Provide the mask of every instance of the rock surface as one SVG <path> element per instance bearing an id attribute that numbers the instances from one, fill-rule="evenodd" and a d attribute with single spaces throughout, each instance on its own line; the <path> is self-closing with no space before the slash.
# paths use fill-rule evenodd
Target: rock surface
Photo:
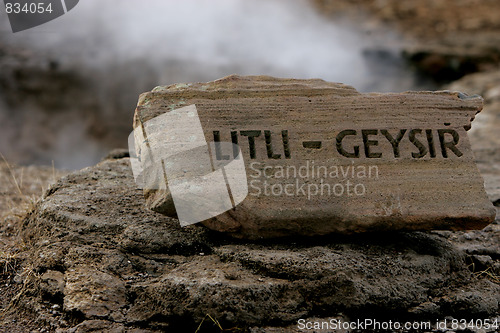
<path id="1" fill-rule="evenodd" d="M 467 76 L 453 83 L 447 88 L 453 90 L 458 90 L 473 94 L 479 94 L 485 98 L 485 105 L 484 110 L 475 119 L 473 128 L 469 132 L 469 136 L 472 148 L 476 157 L 476 161 L 479 169 L 485 180 L 485 186 L 491 201 L 500 203 L 500 135 L 498 135 L 500 131 L 500 70 L 483 73 L 478 73 Z"/>
<path id="2" fill-rule="evenodd" d="M 178 141 L 175 152 L 193 142 L 194 133 L 199 130 L 201 139 L 195 146 L 206 146 L 207 142 L 223 140 L 239 144 L 247 174 L 237 174 L 248 182 L 249 194 L 226 212 L 210 219 L 197 219 L 211 229 L 229 233 L 233 236 L 252 239 L 296 235 L 305 236 L 387 230 L 481 229 L 494 219 L 495 211 L 484 191 L 483 182 L 476 167 L 466 132 L 475 116 L 482 108 L 481 97 L 447 92 L 409 92 L 401 94 L 361 94 L 351 87 L 319 80 L 296 80 L 257 76 L 242 77 L 233 75 L 207 83 L 180 84 L 157 88 L 140 96 L 134 119 L 136 149 L 144 167 L 144 178 L 161 173 L 162 177 L 157 187 L 145 185 L 144 191 L 148 208 L 174 217 L 172 188 L 179 177 L 183 183 L 197 182 L 192 188 L 206 189 L 197 178 L 186 172 L 199 166 L 204 159 L 199 153 L 195 161 L 189 155 L 179 162 L 172 162 L 175 157 L 165 154 L 164 144 L 175 137 Z M 160 172 L 167 163 L 185 165 L 176 174 Z M 189 121 L 184 124 L 177 123 L 182 111 Z M 198 125 L 190 118 L 194 113 L 200 118 Z M 209 162 L 203 176 L 213 172 Z M 214 210 L 215 202 L 206 208 Z M 203 205 L 199 199 L 195 205 Z"/>
<path id="3" fill-rule="evenodd" d="M 469 237 L 472 243 L 479 237 L 454 232 L 432 233 L 413 232 L 409 233 L 397 232 L 338 237 L 298 238 L 261 242 L 243 242 L 221 236 L 200 225 L 180 228 L 177 220 L 146 210 L 141 189 L 137 189 L 132 176 L 129 158 L 105 160 L 94 167 L 87 168 L 64 177 L 47 192 L 43 199 L 23 222 L 22 233 L 28 256 L 25 266 L 32 274 L 23 275 L 23 287 L 10 309 L 11 319 L 30 313 L 36 314 L 38 322 L 62 332 L 89 332 L 93 331 L 122 332 L 195 331 L 201 322 L 204 329 L 214 328 L 208 314 L 226 328 L 236 327 L 254 332 L 272 331 L 293 332 L 298 319 L 340 317 L 347 319 L 366 317 L 401 319 L 443 318 L 447 316 L 474 318 L 493 316 L 499 312 L 500 286 L 484 275 L 471 272 L 469 265 L 470 259 L 492 267 L 498 264 L 498 245 L 493 237 L 499 226 L 498 220 L 487 230 L 473 232 L 488 238 L 491 242 L 481 244 L 482 248 L 466 243 L 460 248 L 453 244 L 457 238 Z"/>

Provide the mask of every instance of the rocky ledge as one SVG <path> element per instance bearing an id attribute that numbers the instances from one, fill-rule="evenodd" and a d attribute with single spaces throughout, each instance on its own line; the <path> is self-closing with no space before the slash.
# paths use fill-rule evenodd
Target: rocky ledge
<path id="1" fill-rule="evenodd" d="M 214 324 L 215 319 L 223 328 L 236 328 L 252 332 L 272 331 L 281 332 L 297 332 L 297 320 L 301 318 L 375 318 L 420 320 L 450 316 L 457 318 L 472 318 L 491 317 L 499 314 L 500 286 L 495 278 L 500 272 L 500 220 L 481 231 L 459 232 L 396 232 L 353 236 L 289 239 L 260 242 L 244 242 L 223 236 L 198 225 L 181 228 L 177 220 L 153 212 L 145 208 L 142 192 L 134 183 L 128 158 L 109 160 L 63 177 L 47 191 L 43 198 L 23 221 L 20 234 L 25 246 L 25 261 L 14 280 L 22 286 L 7 311 L 8 322 L 5 327 L 30 315 L 40 327 L 61 332 L 89 332 L 93 331 L 128 332 L 195 331 L 200 324 L 204 331 L 220 331 Z"/>

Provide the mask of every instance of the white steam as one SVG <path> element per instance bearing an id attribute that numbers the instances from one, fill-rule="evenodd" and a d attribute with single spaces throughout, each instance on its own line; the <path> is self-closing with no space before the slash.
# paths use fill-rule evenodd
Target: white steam
<path id="1" fill-rule="evenodd" d="M 279 77 L 316 78 L 349 84 L 361 91 L 399 91 L 418 88 L 414 76 L 403 64 L 393 45 L 399 41 L 397 36 L 389 34 L 374 41 L 353 25 L 335 22 L 320 15 L 308 0 L 81 0 L 77 6 L 65 15 L 41 26 L 14 34 L 10 30 L 6 14 L 0 10 L 0 43 L 30 50 L 31 56 L 46 64 L 49 59 L 57 62 L 59 70 L 81 73 L 87 82 L 88 90 L 82 91 L 63 114 L 48 114 L 40 106 L 29 104 L 8 107 L 0 102 L 0 117 L 9 120 L 0 124 L 0 151 L 9 156 L 9 150 L 22 157 L 23 163 L 44 163 L 55 159 L 56 166 L 76 168 L 92 164 L 99 160 L 105 150 L 120 145 L 125 148 L 138 95 L 156 86 L 179 82 L 210 81 L 229 74 L 252 75 L 270 75 Z M 100 138 L 89 134 L 97 125 L 106 129 Z M 50 124 L 50 134 L 45 135 L 39 121 Z M 94 116 L 89 118 L 89 100 L 95 101 Z M 384 52 L 365 52 L 376 47 Z M 39 142 L 40 135 L 45 138 L 42 147 Z"/>

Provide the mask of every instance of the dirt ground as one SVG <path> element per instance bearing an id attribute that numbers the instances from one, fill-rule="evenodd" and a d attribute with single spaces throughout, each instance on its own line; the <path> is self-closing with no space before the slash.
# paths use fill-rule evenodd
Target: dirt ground
<path id="1" fill-rule="evenodd" d="M 446 84 L 472 73 L 479 72 L 486 72 L 496 70 L 500 64 L 500 2 L 493 0 L 424 0 L 420 1 L 408 0 L 311 0 L 320 12 L 329 17 L 341 17 L 356 22 L 368 34 L 375 34 L 388 28 L 398 31 L 403 37 L 403 55 L 417 70 L 426 76 L 432 78 L 439 84 Z"/>
<path id="2" fill-rule="evenodd" d="M 374 20 L 394 25 L 402 32 L 409 36 L 426 40 L 440 38 L 452 33 L 469 34 L 482 34 L 490 32 L 498 32 L 500 28 L 500 2 L 496 0 L 370 0 L 310 0 L 326 15 L 340 16 L 346 14 L 359 15 L 359 9 L 363 9 L 368 15 L 369 21 L 359 24 L 367 24 Z"/>

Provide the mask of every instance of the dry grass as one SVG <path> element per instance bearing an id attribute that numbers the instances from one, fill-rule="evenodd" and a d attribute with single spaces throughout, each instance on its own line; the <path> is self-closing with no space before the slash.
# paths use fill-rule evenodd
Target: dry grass
<path id="1" fill-rule="evenodd" d="M 39 200 L 50 185 L 67 172 L 56 170 L 53 163 L 51 167 L 22 167 L 13 165 L 8 162 L 2 153 L 0 153 L 0 181 L 2 197 L 0 199 L 0 215 L 4 220 L 9 214 L 17 217 L 22 216 L 22 213 L 34 207 Z"/>
<path id="2" fill-rule="evenodd" d="M 500 275 L 499 275 L 494 272 L 493 272 L 491 267 L 489 267 L 486 269 L 481 271 L 475 272 L 474 273 L 475 276 L 479 278 L 484 277 L 485 277 L 498 284 L 500 284 Z"/>
<path id="3" fill-rule="evenodd" d="M 3 161 L 3 165 L 7 172 L 3 171 L 0 175 L 0 180 L 2 180 L 2 185 L 6 187 L 3 191 L 7 194 L 5 198 L 10 202 L 9 207 L 11 211 L 16 208 L 25 208 L 25 206 L 32 207 L 43 194 L 47 187 L 46 175 L 43 180 L 39 177 L 32 178 L 28 179 L 28 185 L 24 180 L 25 168 L 21 167 L 13 167 L 0 152 L 0 156 Z M 33 191 L 33 185 L 38 184 L 38 193 Z M 55 176 L 55 170 L 53 170 L 52 174 Z M 10 187 L 7 181 L 9 181 L 11 186 Z M 55 179 L 51 180 L 55 182 Z"/>
<path id="4" fill-rule="evenodd" d="M 475 264 L 471 263 L 468 267 L 469 269 L 473 274 L 476 278 L 486 278 L 490 280 L 495 283 L 500 284 L 500 275 L 496 274 L 493 270 L 492 267 L 487 267 L 486 269 L 478 271 Z"/>
<path id="5" fill-rule="evenodd" d="M 11 271 L 14 271 L 16 268 L 18 260 L 18 254 L 14 254 L 8 251 L 0 251 L 0 270 L 1 274 L 6 274 Z"/>
<path id="6" fill-rule="evenodd" d="M 24 219 L 36 206 L 50 185 L 68 172 L 57 170 L 53 167 L 44 167 L 32 166 L 24 167 L 11 164 L 0 152 L 0 279 L 2 283 L 11 284 L 13 279 L 17 276 L 23 281 L 22 285 L 14 284 L 9 293 L 0 297 L 0 319 L 4 316 L 18 299 L 22 297 L 27 287 L 40 277 L 35 271 L 32 264 L 27 261 L 26 255 L 28 247 L 21 236 L 21 226 Z"/>
<path id="7" fill-rule="evenodd" d="M 212 317 L 210 314 L 206 314 L 202 321 L 200 323 L 195 332 L 196 333 L 200 332 L 201 329 L 204 322 L 208 320 L 212 321 L 213 324 L 219 329 L 220 329 L 220 332 L 237 332 L 244 331 L 240 328 L 236 328 L 238 327 L 228 329 L 224 329 L 216 318 Z"/>
<path id="8" fill-rule="evenodd" d="M 19 263 L 20 259 L 20 253 L 25 250 L 26 246 L 19 236 L 20 226 L 26 215 L 34 209 L 48 187 L 60 177 L 66 173 L 55 169 L 54 165 L 51 167 L 33 167 L 35 166 L 23 167 L 14 165 L 8 162 L 4 155 L 0 153 L 0 274 L 4 275 L 15 270 Z"/>

